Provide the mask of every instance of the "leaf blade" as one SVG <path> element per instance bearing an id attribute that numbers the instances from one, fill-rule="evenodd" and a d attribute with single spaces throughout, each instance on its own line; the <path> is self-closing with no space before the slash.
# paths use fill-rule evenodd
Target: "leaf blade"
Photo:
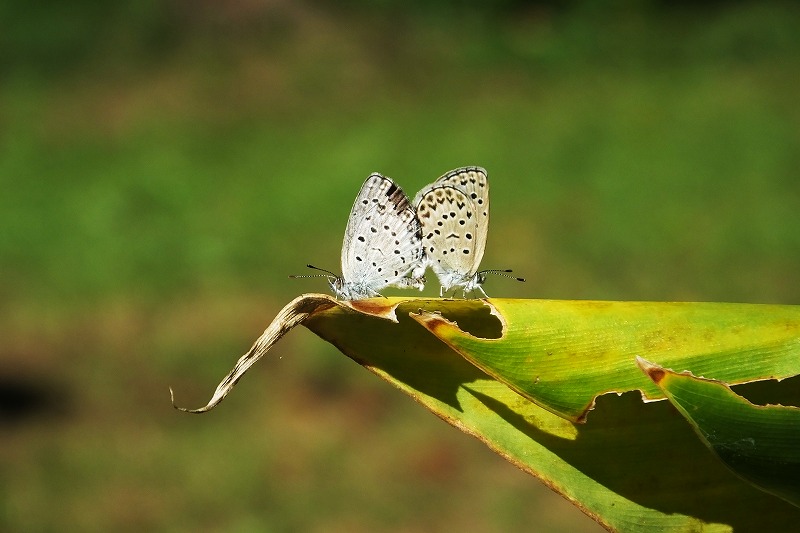
<path id="1" fill-rule="evenodd" d="M 398 303 L 398 323 L 375 322 L 368 317 L 357 318 L 344 309 L 330 309 L 305 321 L 306 327 L 458 429 L 481 440 L 494 451 L 556 491 L 608 529 L 626 531 L 702 530 L 707 531 L 747 530 L 757 528 L 780 531 L 792 527 L 800 517 L 800 513 L 738 478 L 708 453 L 684 420 L 665 402 L 643 404 L 637 394 L 609 395 L 598 398 L 598 408 L 586 424 L 574 424 L 520 395 L 503 382 L 492 378 L 418 326 L 408 315 L 438 311 L 451 320 L 463 325 L 467 314 L 478 312 L 482 303 L 437 300 L 417 300 Z"/>
<path id="2" fill-rule="evenodd" d="M 710 375 L 730 383 L 742 383 L 755 380 L 789 377 L 800 373 L 800 306 L 749 304 L 524 300 L 490 299 L 491 303 L 504 318 L 507 326 L 502 341 L 474 337 L 434 315 L 420 315 L 420 323 L 471 362 L 523 395 L 557 414 L 578 422 L 584 421 L 598 396 L 606 393 L 639 390 L 649 399 L 663 399 L 663 393 L 639 371 L 635 361 L 637 356 L 674 368 L 689 369 L 700 375 Z"/>

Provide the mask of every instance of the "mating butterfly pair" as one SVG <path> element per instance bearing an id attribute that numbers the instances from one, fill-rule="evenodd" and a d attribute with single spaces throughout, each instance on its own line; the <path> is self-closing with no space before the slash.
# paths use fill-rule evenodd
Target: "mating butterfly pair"
<path id="1" fill-rule="evenodd" d="M 511 270 L 477 271 L 485 249 L 489 218 L 489 189 L 486 170 L 475 166 L 456 169 L 447 173 L 420 191 L 412 204 L 400 187 L 387 177 L 374 173 L 364 182 L 352 208 L 345 232 L 341 258 L 342 276 L 308 265 L 313 269 L 322 270 L 336 296 L 341 299 L 351 300 L 380 295 L 379 291 L 386 287 L 415 288 L 422 290 L 425 281 L 424 272 L 430 266 L 441 283 L 440 295 L 461 288 L 464 294 L 477 290 L 486 296 L 481 286 L 487 273 L 505 273 Z"/>

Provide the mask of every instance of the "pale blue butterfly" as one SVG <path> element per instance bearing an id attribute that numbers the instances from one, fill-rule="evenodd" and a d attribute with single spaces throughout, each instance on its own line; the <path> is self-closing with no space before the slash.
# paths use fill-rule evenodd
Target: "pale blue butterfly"
<path id="1" fill-rule="evenodd" d="M 345 232 L 341 255 L 342 275 L 338 276 L 329 271 L 308 264 L 309 268 L 326 272 L 320 276 L 327 278 L 330 286 L 337 298 L 344 300 L 354 300 L 381 295 L 379 291 L 387 287 L 414 288 L 422 290 L 424 286 L 424 272 L 420 225 L 413 207 L 402 189 L 389 178 L 374 172 L 364 182 L 351 210 Z M 295 278 L 312 276 L 290 276 Z"/>
<path id="2" fill-rule="evenodd" d="M 487 172 L 482 167 L 470 166 L 452 170 L 421 190 L 415 198 L 416 212 L 421 226 L 423 246 L 425 256 L 424 265 L 431 268 L 441 283 L 440 296 L 451 290 L 462 289 L 464 295 L 477 289 L 485 298 L 486 294 L 482 286 L 488 273 L 504 275 L 512 270 L 478 270 L 485 251 L 489 219 L 489 187 Z M 525 279 L 513 278 L 521 282 Z"/>

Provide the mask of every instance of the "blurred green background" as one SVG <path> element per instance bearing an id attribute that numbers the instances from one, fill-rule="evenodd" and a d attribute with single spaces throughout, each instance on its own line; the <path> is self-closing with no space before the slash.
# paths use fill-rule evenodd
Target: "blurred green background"
<path id="1" fill-rule="evenodd" d="M 302 328 L 288 334 L 216 411 L 190 417 L 171 409 L 168 385 L 180 404 L 199 407 L 281 307 L 300 292 L 328 292 L 323 280 L 288 280 L 309 262 L 338 271 L 342 233 L 354 196 L 369 172 L 379 171 L 397 180 L 410 196 L 450 168 L 475 164 L 490 171 L 493 219 L 483 268 L 514 268 L 528 283 L 491 278 L 485 288 L 491 296 L 570 299 L 675 300 L 800 303 L 800 105 L 800 10 L 794 2 L 524 1 L 401 1 L 295 2 L 286 0 L 94 2 L 0 2 L 0 449 L 0 531 L 596 531 L 600 528 L 571 505 L 472 439 L 438 420 Z"/>

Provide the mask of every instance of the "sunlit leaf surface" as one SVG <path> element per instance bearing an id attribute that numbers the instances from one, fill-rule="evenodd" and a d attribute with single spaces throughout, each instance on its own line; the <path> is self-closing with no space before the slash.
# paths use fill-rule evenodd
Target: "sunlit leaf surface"
<path id="1" fill-rule="evenodd" d="M 743 304 L 523 300 L 493 299 L 492 304 L 507 325 L 503 339 L 485 339 L 466 334 L 455 325 L 429 314 L 419 315 L 419 321 L 474 364 L 549 410 L 576 421 L 584 420 L 597 394 L 640 390 L 650 399 L 663 398 L 663 393 L 641 373 L 635 362 L 637 355 L 670 368 L 688 369 L 695 373 L 734 384 L 761 379 L 791 377 L 800 371 L 800 307 Z"/>

